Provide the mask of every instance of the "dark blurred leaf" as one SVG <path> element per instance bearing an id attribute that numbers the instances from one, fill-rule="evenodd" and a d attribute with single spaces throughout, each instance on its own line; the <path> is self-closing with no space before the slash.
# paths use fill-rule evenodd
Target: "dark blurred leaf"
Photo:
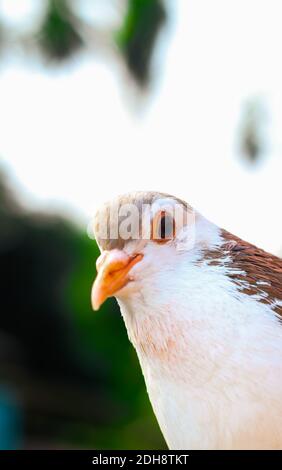
<path id="1" fill-rule="evenodd" d="M 59 61 L 67 59 L 83 46 L 83 42 L 81 37 L 67 18 L 71 15 L 69 7 L 64 0 L 49 0 L 49 8 L 44 22 L 39 35 L 39 44 L 46 56 L 51 59 Z"/>
<path id="2" fill-rule="evenodd" d="M 252 99 L 246 103 L 243 109 L 240 137 L 240 150 L 244 157 L 251 163 L 257 162 L 263 155 L 266 149 L 266 131 L 265 133 L 266 115 L 267 115 L 264 103 L 258 99 Z"/>
<path id="3" fill-rule="evenodd" d="M 125 58 L 129 70 L 135 79 L 143 86 L 147 84 L 150 77 L 150 66 L 152 54 L 158 33 L 166 17 L 165 9 L 161 0 L 129 0 L 128 5 L 128 11 L 122 27 L 116 36 L 117 43 L 121 50 Z"/>

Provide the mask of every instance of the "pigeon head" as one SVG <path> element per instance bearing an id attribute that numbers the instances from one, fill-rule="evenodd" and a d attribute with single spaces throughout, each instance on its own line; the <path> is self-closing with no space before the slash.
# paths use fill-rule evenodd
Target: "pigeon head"
<path id="1" fill-rule="evenodd" d="M 94 228 L 95 236 L 101 252 L 96 264 L 98 273 L 92 291 L 92 305 L 96 311 L 108 297 L 115 296 L 121 299 L 125 299 L 131 295 L 152 289 L 165 279 L 166 274 L 174 272 L 185 257 L 186 261 L 194 261 L 199 258 L 205 249 L 211 249 L 218 241 L 212 224 L 207 221 L 197 213 L 184 201 L 170 195 L 156 192 L 137 192 L 123 195 L 103 205 L 96 214 L 94 222 Z"/>

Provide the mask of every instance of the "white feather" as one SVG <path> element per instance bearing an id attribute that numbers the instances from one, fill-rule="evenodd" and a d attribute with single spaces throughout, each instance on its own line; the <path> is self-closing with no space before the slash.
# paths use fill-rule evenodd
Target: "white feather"
<path id="1" fill-rule="evenodd" d="M 219 228 L 197 215 L 196 244 L 193 250 L 177 252 L 174 246 L 149 243 L 144 249 L 144 259 L 132 269 L 136 281 L 121 291 L 118 299 L 130 338 L 136 349 L 141 365 L 150 399 L 162 431 L 170 449 L 282 449 L 282 328 L 270 307 L 241 292 L 227 275 L 224 259 L 220 266 L 213 266 L 207 262 L 200 262 L 203 246 L 219 246 L 221 241 Z"/>

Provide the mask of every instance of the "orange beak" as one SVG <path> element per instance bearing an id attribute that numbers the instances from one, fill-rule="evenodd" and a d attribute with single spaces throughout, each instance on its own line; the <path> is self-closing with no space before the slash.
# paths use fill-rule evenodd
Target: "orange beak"
<path id="1" fill-rule="evenodd" d="M 130 280 L 130 278 L 128 274 L 132 267 L 143 258 L 142 254 L 131 256 L 118 249 L 114 249 L 110 251 L 104 251 L 97 260 L 96 264 L 97 270 L 97 276 L 93 285 L 91 296 L 92 306 L 94 310 L 98 310 L 99 308 L 107 298 L 112 296 L 125 286 Z"/>

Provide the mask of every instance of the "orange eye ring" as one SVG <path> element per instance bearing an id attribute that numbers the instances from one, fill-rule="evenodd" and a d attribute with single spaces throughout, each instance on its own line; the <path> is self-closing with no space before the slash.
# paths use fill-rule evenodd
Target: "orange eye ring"
<path id="1" fill-rule="evenodd" d="M 175 237 L 175 221 L 173 216 L 169 213 L 163 210 L 157 213 L 152 222 L 151 233 L 151 239 L 156 242 L 160 244 L 164 244 L 171 240 Z"/>

